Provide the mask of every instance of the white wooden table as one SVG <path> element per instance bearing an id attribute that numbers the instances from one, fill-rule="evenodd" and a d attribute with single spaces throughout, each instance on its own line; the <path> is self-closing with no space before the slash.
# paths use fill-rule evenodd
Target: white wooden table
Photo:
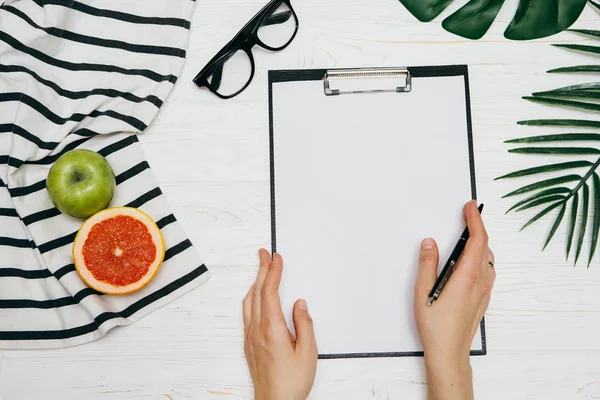
<path id="1" fill-rule="evenodd" d="M 277 55 L 256 48 L 257 73 L 251 86 L 239 97 L 225 102 L 194 87 L 190 81 L 197 72 L 267 0 L 198 0 L 186 66 L 176 88 L 152 126 L 140 137 L 155 172 L 176 213 L 213 275 L 208 283 L 130 327 L 114 330 L 104 339 L 87 345 L 58 351 L 0 351 L 0 400 L 154 399 L 159 400 L 209 399 L 251 399 L 252 389 L 244 358 L 242 343 L 241 302 L 257 270 L 257 249 L 270 244 L 267 69 L 387 65 L 469 64 L 470 70 L 478 191 L 486 206 L 485 217 L 497 259 L 498 280 L 487 316 L 488 356 L 473 359 L 476 392 L 478 399 L 600 399 L 600 264 L 597 257 L 589 270 L 564 263 L 564 231 L 560 231 L 551 247 L 543 253 L 539 252 L 550 222 L 546 220 L 523 233 L 517 233 L 526 216 L 503 215 L 510 203 L 499 198 L 517 182 L 493 182 L 494 176 L 533 164 L 531 156 L 509 155 L 502 140 L 543 131 L 515 125 L 516 120 L 579 114 L 524 102 L 519 97 L 535 91 L 593 79 L 588 76 L 549 76 L 544 73 L 548 68 L 590 62 L 591 58 L 551 47 L 548 43 L 565 42 L 582 43 L 590 40 L 567 32 L 550 39 L 524 43 L 506 41 L 501 35 L 517 5 L 509 0 L 485 40 L 469 42 L 446 32 L 436 23 L 420 24 L 395 0 L 293 0 L 300 22 L 299 35 L 290 47 Z M 427 388 L 421 358 L 321 360 L 312 399 L 424 399 Z M 597 29 L 600 14 L 589 8 L 576 26 Z"/>

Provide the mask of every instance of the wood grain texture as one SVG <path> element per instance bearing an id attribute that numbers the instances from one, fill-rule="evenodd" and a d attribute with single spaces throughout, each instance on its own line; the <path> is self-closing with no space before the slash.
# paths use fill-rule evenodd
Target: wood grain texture
<path id="1" fill-rule="evenodd" d="M 4 351 L 0 350 L 0 400 L 3 400 L 4 396 L 3 395 L 3 390 L 1 389 L 3 386 L 3 373 L 4 355 Z"/>
<path id="2" fill-rule="evenodd" d="M 431 24 L 418 23 L 396 0 L 293 0 L 300 22 L 299 36 L 287 50 L 276 54 L 256 48 L 257 73 L 251 86 L 234 100 L 222 101 L 190 83 L 195 74 L 267 0 L 198 0 L 186 65 L 179 82 L 154 123 L 140 138 L 154 171 L 175 212 L 213 275 L 208 283 L 130 327 L 114 330 L 102 340 L 87 345 L 56 351 L 0 351 L 0 400 L 59 400 L 138 399 L 167 400 L 204 399 L 214 400 L 251 399 L 252 389 L 242 349 L 241 302 L 256 273 L 257 249 L 270 243 L 267 71 L 273 69 L 387 65 L 469 64 L 479 198 L 486 203 L 485 218 L 497 260 L 498 278 L 487 318 L 489 356 L 473 358 L 476 398 L 489 400 L 522 399 L 600 399 L 600 264 L 598 255 L 589 270 L 564 261 L 565 231 L 560 229 L 546 252 L 539 252 L 552 221 L 551 217 L 518 234 L 529 213 L 503 215 L 513 202 L 499 199 L 521 181 L 492 181 L 494 177 L 550 158 L 507 154 L 506 139 L 565 130 L 517 126 L 515 121 L 523 119 L 590 115 L 521 101 L 521 95 L 592 80 L 590 75 L 545 74 L 546 69 L 594 62 L 592 57 L 554 48 L 549 43 L 592 43 L 590 38 L 566 32 L 552 38 L 522 43 L 507 41 L 501 36 L 517 5 L 508 1 L 484 40 L 471 42 L 445 32 L 439 25 L 443 18 L 466 2 L 458 1 Z M 312 399 L 424 399 L 427 388 L 421 358 L 321 360 Z M 600 14 L 589 6 L 576 26 L 594 29 Z"/>

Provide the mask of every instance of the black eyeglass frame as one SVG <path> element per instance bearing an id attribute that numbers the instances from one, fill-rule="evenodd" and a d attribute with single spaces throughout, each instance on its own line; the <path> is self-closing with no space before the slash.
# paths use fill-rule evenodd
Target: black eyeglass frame
<path id="1" fill-rule="evenodd" d="M 272 0 L 252 18 L 206 65 L 196 76 L 192 81 L 199 87 L 206 87 L 214 94 L 223 99 L 229 99 L 238 95 L 246 89 L 253 79 L 255 72 L 255 63 L 252 51 L 253 46 L 258 45 L 270 51 L 280 51 L 289 46 L 294 39 L 298 31 L 299 25 L 299 21 L 295 12 L 291 4 L 291 0 Z M 238 91 L 230 95 L 224 95 L 217 92 L 218 88 L 215 88 L 208 79 L 213 73 L 214 68 L 225 58 L 233 56 L 236 52 L 241 50 L 245 52 L 249 57 L 251 65 L 251 73 L 249 78 L 245 85 Z M 285 4 L 290 8 L 292 15 L 296 22 L 295 30 L 288 42 L 279 47 L 272 47 L 262 42 L 258 36 L 258 30 L 262 26 L 264 21 L 274 10 L 278 8 L 281 4 Z"/>

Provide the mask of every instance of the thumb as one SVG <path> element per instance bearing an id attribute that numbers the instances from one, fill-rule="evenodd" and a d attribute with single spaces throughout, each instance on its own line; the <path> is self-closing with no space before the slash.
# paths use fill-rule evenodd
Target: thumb
<path id="1" fill-rule="evenodd" d="M 419 261 L 419 270 L 417 280 L 415 286 L 415 293 L 416 299 L 422 300 L 424 301 L 427 297 L 437 278 L 437 270 L 439 259 L 439 255 L 436 242 L 430 238 L 422 240 Z"/>
<path id="2" fill-rule="evenodd" d="M 293 318 L 296 334 L 296 348 L 302 352 L 313 352 L 317 355 L 317 350 L 315 336 L 314 334 L 313 321 L 309 313 L 306 301 L 300 298 L 295 304 L 293 310 Z"/>

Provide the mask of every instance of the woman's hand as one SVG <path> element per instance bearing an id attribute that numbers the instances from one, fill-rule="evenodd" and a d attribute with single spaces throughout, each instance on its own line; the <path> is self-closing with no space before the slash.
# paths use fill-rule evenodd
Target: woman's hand
<path id="1" fill-rule="evenodd" d="M 318 353 L 313 330 L 313 323 L 304 300 L 297 301 L 293 310 L 293 318 L 297 339 L 293 337 L 287 326 L 282 310 L 278 291 L 283 271 L 283 259 L 277 252 L 272 260 L 268 252 L 262 248 L 259 252 L 260 266 L 256 281 L 249 291 L 243 302 L 243 314 L 245 333 L 245 352 L 255 390 L 255 400 L 305 400 L 309 395 L 315 378 Z"/>
<path id="2" fill-rule="evenodd" d="M 437 276 L 437 269 L 439 258 L 437 246 L 433 239 L 425 239 L 421 246 L 419 273 L 415 287 L 415 312 L 418 328 L 424 348 L 429 387 L 429 400 L 454 399 L 473 399 L 472 376 L 469 358 L 470 348 L 475 334 L 489 303 L 491 291 L 495 280 L 494 257 L 488 246 L 488 237 L 475 201 L 467 203 L 464 210 L 470 234 L 465 250 L 455 270 L 438 300 L 430 308 L 426 304 L 430 290 L 434 286 Z"/>

